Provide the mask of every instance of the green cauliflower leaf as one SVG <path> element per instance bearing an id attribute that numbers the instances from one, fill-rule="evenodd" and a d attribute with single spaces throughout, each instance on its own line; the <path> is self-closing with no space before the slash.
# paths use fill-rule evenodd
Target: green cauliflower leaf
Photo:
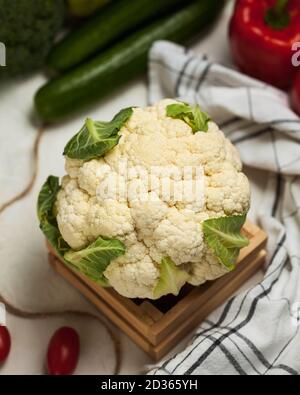
<path id="1" fill-rule="evenodd" d="M 198 105 L 194 106 L 190 106 L 189 104 L 183 103 L 176 104 L 172 104 L 167 107 L 167 116 L 177 119 L 180 119 L 189 125 L 192 129 L 193 133 L 200 132 L 200 131 L 204 132 L 208 132 L 208 124 L 211 119 L 208 114 L 202 111 Z"/>
<path id="2" fill-rule="evenodd" d="M 65 260 L 70 263 L 82 273 L 98 283 L 107 284 L 107 281 L 103 274 L 106 269 L 113 259 L 125 254 L 125 245 L 120 241 L 116 239 L 108 239 L 99 237 L 96 241 L 84 249 L 77 251 L 69 250 L 64 256 Z"/>
<path id="3" fill-rule="evenodd" d="M 122 110 L 109 122 L 95 122 L 91 119 L 87 119 L 82 129 L 69 141 L 64 150 L 64 154 L 70 158 L 74 159 L 78 159 L 86 161 L 101 157 L 103 156 L 118 144 L 120 137 L 118 134 L 120 130 L 130 118 L 133 112 L 133 108 L 127 108 Z"/>
<path id="4" fill-rule="evenodd" d="M 230 270 L 235 269 L 235 264 L 241 248 L 245 247 L 249 245 L 249 240 L 241 234 L 241 230 L 246 220 L 246 214 L 244 215 L 240 215 L 216 218 L 210 219 L 203 222 L 203 229 L 205 240 L 206 242 L 220 262 Z"/>
<path id="5" fill-rule="evenodd" d="M 175 265 L 175 263 L 168 257 L 162 259 L 160 266 L 160 276 L 158 282 L 155 287 L 153 291 L 153 296 L 155 300 L 163 296 L 168 294 L 172 294 L 176 296 L 178 295 L 183 285 L 185 284 L 189 277 L 189 274 Z"/>

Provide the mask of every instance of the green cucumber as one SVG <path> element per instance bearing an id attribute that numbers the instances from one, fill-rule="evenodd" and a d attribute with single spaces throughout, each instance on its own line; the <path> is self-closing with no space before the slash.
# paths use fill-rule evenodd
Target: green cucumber
<path id="1" fill-rule="evenodd" d="M 223 0 L 198 0 L 185 8 L 166 18 L 161 19 L 148 27 L 134 34 L 82 66 L 78 67 L 69 73 L 55 79 L 40 88 L 35 97 L 35 106 L 38 113 L 45 122 L 54 122 L 102 98 L 146 70 L 148 52 L 154 41 L 162 39 L 175 41 L 181 43 L 197 35 L 201 29 L 213 20 L 224 4 Z"/>
<path id="2" fill-rule="evenodd" d="M 47 60 L 47 64 L 51 69 L 62 72 L 67 70 L 81 63 L 92 55 L 101 51 L 106 48 L 111 44 L 123 38 L 127 33 L 132 32 L 139 26 L 143 26 L 147 22 L 160 17 L 164 15 L 170 11 L 174 12 L 177 6 L 183 6 L 192 0 L 166 0 L 160 1 L 138 0 L 115 0 L 99 13 L 80 27 L 69 34 L 52 49 Z"/>

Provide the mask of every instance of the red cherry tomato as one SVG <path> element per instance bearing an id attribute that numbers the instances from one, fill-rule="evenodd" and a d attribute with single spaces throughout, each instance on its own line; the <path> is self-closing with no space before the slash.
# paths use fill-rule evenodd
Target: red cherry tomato
<path id="1" fill-rule="evenodd" d="M 50 341 L 48 348 L 47 359 L 47 363 L 48 373 L 51 375 L 71 375 L 74 371 L 77 365 L 79 355 L 80 347 L 80 342 L 79 337 L 77 333 L 74 329 L 67 327 L 62 327 L 55 332 Z"/>
<path id="2" fill-rule="evenodd" d="M 300 116 L 300 72 L 299 72 L 293 84 L 292 90 L 291 93 L 291 102 L 293 110 Z"/>
<path id="3" fill-rule="evenodd" d="M 4 326 L 0 326 L 0 363 L 4 362 L 7 358 L 9 354 L 11 346 L 11 340 L 10 335 L 8 329 Z"/>

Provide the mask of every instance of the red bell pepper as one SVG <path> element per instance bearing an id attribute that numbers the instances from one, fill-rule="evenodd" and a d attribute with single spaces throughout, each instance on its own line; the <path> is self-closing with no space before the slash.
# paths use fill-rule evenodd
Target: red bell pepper
<path id="1" fill-rule="evenodd" d="M 234 13 L 230 25 L 230 39 L 231 49 L 235 63 L 239 67 L 241 71 L 253 77 L 257 78 L 282 89 L 288 89 L 291 85 L 294 78 L 298 70 L 292 63 L 292 57 L 294 53 L 292 48 L 295 43 L 300 41 L 300 0 L 237 0 Z"/>
<path id="2" fill-rule="evenodd" d="M 293 84 L 293 86 L 291 92 L 291 102 L 293 110 L 300 116 L 300 73 L 299 73 L 296 78 Z"/>

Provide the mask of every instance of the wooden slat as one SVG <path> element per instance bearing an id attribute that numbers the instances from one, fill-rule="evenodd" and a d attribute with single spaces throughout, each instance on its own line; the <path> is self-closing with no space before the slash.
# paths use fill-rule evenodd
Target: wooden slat
<path id="1" fill-rule="evenodd" d="M 156 308 L 153 304 L 148 301 L 144 301 L 140 306 L 141 309 L 146 312 L 148 316 L 152 318 L 153 322 L 154 323 L 158 322 L 163 318 L 164 314 Z"/>
<path id="2" fill-rule="evenodd" d="M 244 282 L 245 282 L 263 266 L 265 262 L 266 255 L 266 251 L 261 251 L 256 258 L 234 277 L 228 286 L 221 288 L 218 294 L 206 301 L 201 308 L 175 328 L 160 344 L 151 349 L 151 356 L 157 361 L 164 357 L 169 352 L 197 326 L 209 316 L 216 308 L 220 306 L 237 291 Z"/>
<path id="3" fill-rule="evenodd" d="M 148 354 L 152 354 L 153 347 L 145 337 L 141 336 L 134 326 L 134 322 L 132 326 L 119 314 L 108 304 L 92 289 L 85 284 L 76 274 L 60 261 L 55 257 L 51 254 L 49 254 L 49 262 L 56 272 L 72 285 L 96 307 L 100 311 L 112 322 L 120 329 L 125 333 Z"/>
<path id="4" fill-rule="evenodd" d="M 264 264 L 266 252 L 262 250 L 258 255 L 258 257 L 244 267 L 244 269 L 236 273 L 229 286 L 221 288 L 219 292 L 204 303 L 202 307 L 195 312 L 176 326 L 169 335 L 161 342 L 155 346 L 139 333 L 134 326 L 130 325 L 122 316 L 117 313 L 91 289 L 81 282 L 79 278 L 68 267 L 64 265 L 56 258 L 50 254 L 50 262 L 54 269 L 75 287 L 110 320 L 132 339 L 139 346 L 156 361 L 160 359 L 165 355 L 195 327 L 209 315 L 212 311 L 223 303 L 248 279 Z M 148 302 L 144 302 L 147 307 L 148 308 L 152 305 Z"/>
<path id="5" fill-rule="evenodd" d="M 267 234 L 262 230 L 255 225 L 247 221 L 245 225 L 244 230 L 249 238 L 250 242 L 248 246 L 242 249 L 241 249 L 238 261 L 239 262 L 243 261 L 243 259 L 251 257 L 251 255 L 256 255 L 259 250 L 263 248 L 265 248 L 267 241 Z"/>
<path id="6" fill-rule="evenodd" d="M 219 279 L 194 288 L 165 313 L 161 312 L 151 301 L 147 300 L 138 305 L 131 300 L 120 295 L 111 288 L 103 288 L 68 266 L 52 255 L 50 261 L 55 270 L 73 285 L 113 322 L 130 337 L 144 350 L 155 359 L 160 358 L 168 351 L 196 325 L 235 291 L 261 266 L 265 256 L 265 252 L 261 252 L 265 246 L 267 238 L 265 233 L 255 225 L 247 222 L 242 230 L 250 239 L 250 245 L 241 251 L 238 262 L 237 269 L 233 272 Z M 50 245 L 48 250 L 53 254 Z"/>
<path id="7" fill-rule="evenodd" d="M 112 309 L 116 310 L 117 313 L 122 315 L 130 324 L 135 326 L 135 327 L 143 336 L 147 335 L 149 329 L 149 325 L 152 325 L 155 321 L 144 311 L 139 308 L 131 299 L 123 297 L 111 288 L 104 288 L 99 285 L 80 273 L 74 270 L 70 266 L 66 268 L 72 272 L 80 279 L 82 283 L 83 283 L 97 294 L 110 305 Z M 55 252 L 48 243 L 47 245 L 48 249 L 52 255 L 55 255 Z M 62 265 L 66 266 L 65 264 Z M 56 264 L 57 267 L 57 261 Z"/>
<path id="8" fill-rule="evenodd" d="M 244 266 L 248 265 L 258 253 L 261 249 L 265 248 L 267 237 L 265 233 L 254 225 L 247 223 L 246 231 L 252 234 L 249 246 L 245 248 L 241 251 L 236 270 L 212 282 L 208 282 L 201 286 L 194 288 L 192 292 L 188 294 L 185 298 L 178 302 L 174 308 L 167 312 L 159 323 L 154 324 L 151 329 L 149 340 L 155 345 L 159 343 L 178 326 L 178 322 L 185 319 L 191 315 L 229 283 L 231 282 L 234 277 L 244 270 Z"/>
<path id="9" fill-rule="evenodd" d="M 102 298 L 106 300 L 109 305 L 126 319 L 127 319 L 130 324 L 134 324 L 136 328 L 140 331 L 140 333 L 145 335 L 148 331 L 149 325 L 152 325 L 154 322 L 152 318 L 129 298 L 125 298 L 119 294 L 111 288 L 104 288 L 83 276 L 82 277 L 84 282 L 92 289 L 99 294 Z"/>

